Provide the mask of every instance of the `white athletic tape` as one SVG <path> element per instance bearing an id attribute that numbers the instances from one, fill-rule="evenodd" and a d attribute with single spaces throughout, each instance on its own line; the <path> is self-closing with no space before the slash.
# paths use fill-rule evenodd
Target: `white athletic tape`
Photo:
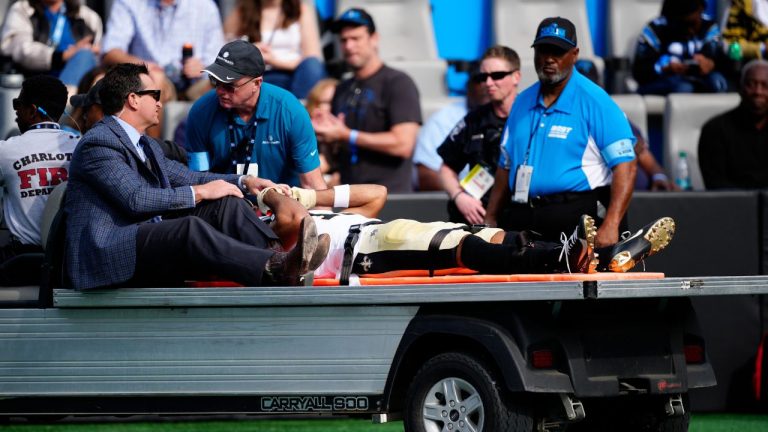
<path id="1" fill-rule="evenodd" d="M 350 185 L 347 184 L 345 185 L 334 186 L 334 201 L 333 208 L 349 208 L 350 192 Z"/>

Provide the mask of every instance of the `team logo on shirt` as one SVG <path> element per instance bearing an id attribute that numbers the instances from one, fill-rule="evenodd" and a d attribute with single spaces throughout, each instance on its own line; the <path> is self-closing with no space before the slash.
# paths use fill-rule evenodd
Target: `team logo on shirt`
<path id="1" fill-rule="evenodd" d="M 273 137 L 272 135 L 268 135 L 267 139 L 262 141 L 262 144 L 265 145 L 279 145 L 280 143 L 280 141 L 274 138 Z"/>
<path id="2" fill-rule="evenodd" d="M 572 127 L 553 125 L 550 130 L 548 136 L 550 138 L 566 139 L 573 128 Z"/>

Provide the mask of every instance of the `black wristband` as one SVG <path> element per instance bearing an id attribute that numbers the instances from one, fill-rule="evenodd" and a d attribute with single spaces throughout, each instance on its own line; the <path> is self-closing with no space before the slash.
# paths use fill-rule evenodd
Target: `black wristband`
<path id="1" fill-rule="evenodd" d="M 452 196 L 450 200 L 453 202 L 455 202 L 456 198 L 460 195 L 465 192 L 463 189 L 461 190 Z"/>

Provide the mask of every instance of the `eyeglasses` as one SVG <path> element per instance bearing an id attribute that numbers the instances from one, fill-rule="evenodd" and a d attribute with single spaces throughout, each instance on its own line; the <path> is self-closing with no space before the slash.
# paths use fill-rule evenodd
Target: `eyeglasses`
<path id="1" fill-rule="evenodd" d="M 14 110 L 18 110 L 27 103 L 22 100 L 19 98 L 16 98 L 12 99 L 12 106 Z"/>
<path id="2" fill-rule="evenodd" d="M 223 88 L 226 92 L 233 92 L 251 82 L 257 79 L 259 77 L 254 77 L 247 81 L 239 85 L 235 85 L 231 83 L 225 83 L 209 75 L 210 84 L 215 88 L 219 88 L 219 87 Z"/>
<path id="3" fill-rule="evenodd" d="M 153 90 L 142 90 L 134 92 L 133 93 L 139 96 L 143 96 L 148 95 L 152 97 L 155 101 L 160 101 L 161 94 L 161 90 L 157 89 Z"/>
<path id="4" fill-rule="evenodd" d="M 477 73 L 472 76 L 472 81 L 476 83 L 482 83 L 486 81 L 489 76 L 493 81 L 498 81 L 515 72 L 517 69 L 509 71 L 498 71 L 486 73 Z"/>

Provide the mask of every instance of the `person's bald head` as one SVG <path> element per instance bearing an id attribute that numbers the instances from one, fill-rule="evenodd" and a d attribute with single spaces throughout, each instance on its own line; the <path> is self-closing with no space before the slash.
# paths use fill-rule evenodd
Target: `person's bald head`
<path id="1" fill-rule="evenodd" d="M 742 70 L 740 92 L 743 105 L 756 116 L 763 117 L 768 116 L 768 61 L 758 59 L 750 62 L 745 65 Z"/>

